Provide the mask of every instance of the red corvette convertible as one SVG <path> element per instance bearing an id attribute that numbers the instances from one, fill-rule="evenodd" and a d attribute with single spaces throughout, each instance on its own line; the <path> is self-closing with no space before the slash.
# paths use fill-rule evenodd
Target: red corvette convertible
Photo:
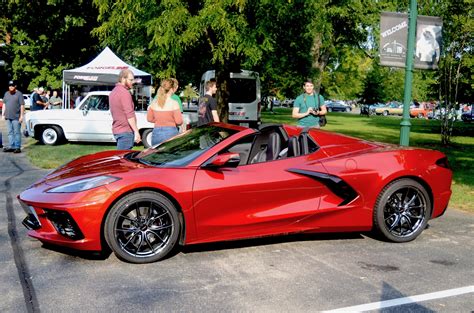
<path id="1" fill-rule="evenodd" d="M 108 246 L 121 259 L 135 263 L 154 262 L 166 256 L 178 242 L 182 245 L 302 232 L 358 232 L 376 230 L 384 239 L 395 242 L 405 242 L 415 239 L 425 228 L 429 219 L 441 216 L 446 210 L 451 193 L 452 174 L 445 155 L 437 151 L 402 147 L 366 141 L 326 131 L 282 125 L 266 125 L 257 130 L 243 127 L 217 123 L 192 129 L 157 146 L 143 151 L 108 151 L 81 157 L 55 170 L 20 194 L 18 198 L 27 215 L 23 223 L 29 230 L 28 234 L 42 242 L 76 249 L 100 251 Z"/>

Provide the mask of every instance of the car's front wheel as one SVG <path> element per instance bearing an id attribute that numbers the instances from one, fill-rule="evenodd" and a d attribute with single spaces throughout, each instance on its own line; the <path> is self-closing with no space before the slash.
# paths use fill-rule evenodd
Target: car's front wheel
<path id="1" fill-rule="evenodd" d="M 152 146 L 152 137 L 153 129 L 147 129 L 143 131 L 141 137 L 142 142 L 145 148 L 148 148 Z"/>
<path id="2" fill-rule="evenodd" d="M 42 129 L 41 136 L 41 142 L 46 145 L 55 145 L 59 143 L 60 143 L 63 138 L 63 133 L 60 127 L 56 126 L 47 126 Z"/>
<path id="3" fill-rule="evenodd" d="M 374 225 L 376 230 L 385 238 L 390 241 L 397 242 L 406 242 L 415 239 L 425 228 L 431 215 L 431 201 L 425 188 L 419 183 L 411 179 L 406 178 L 394 181 L 386 186 L 379 195 L 376 202 L 374 210 Z"/>
<path id="4" fill-rule="evenodd" d="M 166 197 L 160 193 L 149 191 L 139 191 L 130 194 L 119 200 L 111 209 L 107 215 L 104 227 L 104 236 L 109 246 L 118 258 L 133 263 L 148 263 L 157 261 L 165 257 L 173 248 L 178 240 L 180 229 L 180 224 L 177 210 L 171 201 Z"/>
<path id="5" fill-rule="evenodd" d="M 382 114 L 384 116 L 388 116 L 389 112 L 386 110 L 384 110 Z"/>

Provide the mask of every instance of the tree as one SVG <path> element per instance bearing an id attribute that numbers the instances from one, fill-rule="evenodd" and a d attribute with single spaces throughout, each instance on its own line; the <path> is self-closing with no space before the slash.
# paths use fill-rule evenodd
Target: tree
<path id="1" fill-rule="evenodd" d="M 2 7 L 0 18 L 5 31 L 11 39 L 6 48 L 8 66 L 6 70 L 10 72 L 11 78 L 16 79 L 22 88 L 29 90 L 37 86 L 47 86 L 57 89 L 62 85 L 62 71 L 67 68 L 78 65 L 88 60 L 95 52 L 96 42 L 89 34 L 90 30 L 96 26 L 96 15 L 92 7 L 92 0 L 81 0 L 67 3 L 63 0 L 42 0 L 36 1 L 10 0 L 2 2 Z"/>

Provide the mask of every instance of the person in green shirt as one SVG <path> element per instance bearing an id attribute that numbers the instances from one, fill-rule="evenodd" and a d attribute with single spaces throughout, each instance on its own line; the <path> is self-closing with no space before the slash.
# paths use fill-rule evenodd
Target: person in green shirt
<path id="1" fill-rule="evenodd" d="M 175 78 L 171 78 L 171 79 L 173 82 L 173 93 L 170 98 L 178 102 L 180 109 L 181 113 L 183 113 L 183 107 L 181 98 L 177 95 L 176 96 L 177 89 L 178 91 L 179 85 L 178 80 Z"/>
<path id="2" fill-rule="evenodd" d="M 319 116 L 325 115 L 328 112 L 324 103 L 324 97 L 314 91 L 314 85 L 311 79 L 307 79 L 303 86 L 305 92 L 297 97 L 295 100 L 293 109 L 292 113 L 292 117 L 298 119 L 297 125 L 301 127 L 310 127 L 319 128 Z"/>

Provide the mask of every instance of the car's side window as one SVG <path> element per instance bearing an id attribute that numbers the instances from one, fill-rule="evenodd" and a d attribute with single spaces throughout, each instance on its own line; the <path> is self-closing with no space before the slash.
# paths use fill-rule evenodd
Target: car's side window
<path id="1" fill-rule="evenodd" d="M 228 148 L 226 148 L 224 152 L 228 152 L 237 153 L 239 154 L 240 158 L 239 166 L 247 164 L 247 163 L 249 159 L 251 148 L 255 138 L 255 135 L 251 135 L 241 139 Z"/>
<path id="2" fill-rule="evenodd" d="M 83 107 L 87 106 L 88 110 L 91 111 L 108 111 L 109 107 L 108 96 L 104 95 L 94 95 L 89 97 Z"/>

